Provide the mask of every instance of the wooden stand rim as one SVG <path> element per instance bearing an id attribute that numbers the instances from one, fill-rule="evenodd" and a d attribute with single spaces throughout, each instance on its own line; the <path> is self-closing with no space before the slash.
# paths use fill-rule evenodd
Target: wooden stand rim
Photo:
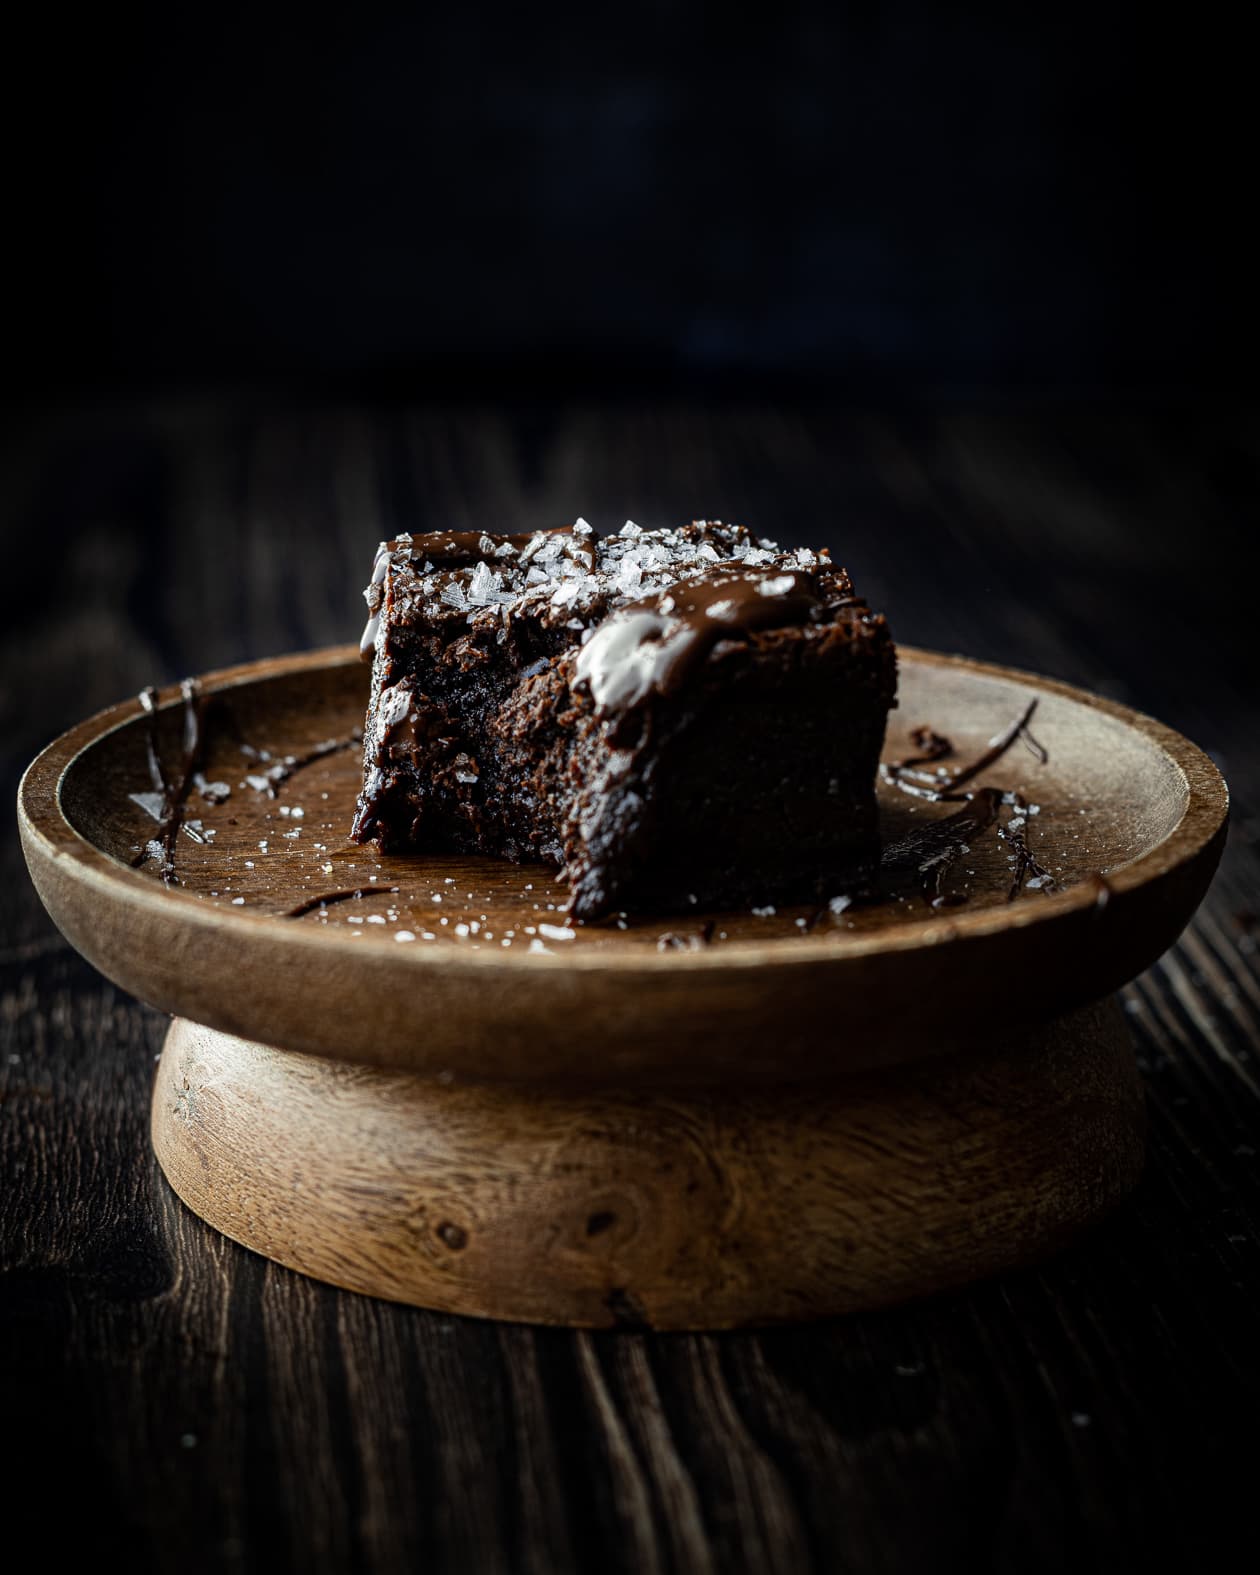
<path id="1" fill-rule="evenodd" d="M 209 891 L 173 888 L 124 862 L 135 828 L 121 836 L 118 809 L 143 772 L 141 709 L 131 701 L 78 726 L 38 757 L 19 788 L 19 818 L 29 869 L 45 904 L 66 937 L 110 979 L 161 1008 L 242 1038 L 419 1075 L 645 1088 L 827 1078 L 868 1064 L 922 1058 L 941 1035 L 981 1035 L 1013 1019 L 1045 1019 L 1117 989 L 1170 946 L 1202 897 L 1223 843 L 1228 797 L 1218 771 L 1196 747 L 1150 718 L 1056 681 L 954 657 L 901 648 L 903 698 L 961 736 L 979 717 L 1008 714 L 1035 694 L 1058 755 L 1074 760 L 1072 783 L 1088 796 L 1105 886 L 1077 872 L 1058 892 L 934 912 L 877 903 L 855 924 L 758 940 L 753 915 L 728 915 L 733 937 L 693 949 L 658 951 L 654 935 L 589 944 L 586 931 L 547 954 L 526 945 L 392 944 L 389 924 L 351 938 L 350 926 L 297 920 L 286 910 L 318 888 L 298 884 L 272 892 L 267 914 L 221 897 L 217 866 Z M 362 717 L 357 658 L 340 648 L 257 663 L 207 676 L 204 689 L 262 707 L 269 727 L 296 723 L 358 725 Z M 479 897 L 475 915 L 488 931 L 523 922 L 515 896 L 500 909 Z M 385 878 L 428 884 L 420 855 Z M 345 777 L 332 819 L 343 828 L 354 793 Z M 312 858 L 368 857 L 346 844 Z M 241 794 L 222 815 L 255 815 Z M 216 858 L 232 844 L 221 819 Z M 243 852 L 238 847 L 233 876 L 243 880 Z"/>

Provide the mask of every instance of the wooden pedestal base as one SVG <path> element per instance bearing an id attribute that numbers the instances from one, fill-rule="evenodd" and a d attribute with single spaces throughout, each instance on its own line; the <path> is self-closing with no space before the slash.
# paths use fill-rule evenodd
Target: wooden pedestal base
<path id="1" fill-rule="evenodd" d="M 999 1047 L 958 1052 L 826 1084 L 663 1094 L 543 1091 L 523 1086 L 449 1084 L 265 1047 L 176 1018 L 168 1034 L 154 1093 L 151 1130 L 159 1162 L 178 1196 L 219 1231 L 293 1269 L 350 1289 L 448 1312 L 553 1324 L 699 1329 L 813 1318 L 913 1297 L 1039 1258 L 1123 1197 L 1139 1177 L 1143 1146 L 1142 1096 L 1122 1016 L 1113 1000 L 1036 1028 L 1013 1028 Z"/>

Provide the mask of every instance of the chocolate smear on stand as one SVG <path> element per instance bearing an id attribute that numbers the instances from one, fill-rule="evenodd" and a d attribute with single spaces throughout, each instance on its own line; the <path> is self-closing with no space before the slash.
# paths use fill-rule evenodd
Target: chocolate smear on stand
<path id="1" fill-rule="evenodd" d="M 246 784 L 255 790 L 276 799 L 280 787 L 299 771 L 329 756 L 360 746 L 363 741 L 362 730 L 356 730 L 344 738 L 321 741 L 301 756 L 287 755 L 276 759 L 271 752 L 246 743 L 240 745 L 241 753 L 251 760 L 259 763 L 264 769 L 246 776 Z"/>
<path id="2" fill-rule="evenodd" d="M 175 853 L 176 842 L 181 826 L 194 840 L 205 841 L 195 827 L 184 824 L 186 802 L 198 776 L 204 747 L 204 703 L 197 680 L 188 677 L 179 684 L 183 707 L 182 755 L 174 774 L 169 776 L 161 758 L 157 741 L 157 690 L 149 685 L 137 696 L 146 716 L 145 740 L 148 769 L 158 803 L 150 811 L 158 822 L 157 833 L 131 861 L 131 867 L 138 867 L 152 859 L 160 860 L 160 871 L 164 885 L 177 884 Z"/>
<path id="3" fill-rule="evenodd" d="M 397 886 L 384 887 L 373 885 L 369 885 L 318 895 L 305 900 L 286 912 L 283 916 L 287 918 L 298 918 L 310 912 L 352 900 L 364 899 L 382 895 L 389 896 L 396 895 L 401 889 Z"/>
<path id="4" fill-rule="evenodd" d="M 965 894 L 945 892 L 944 881 L 949 869 L 970 850 L 970 842 L 996 824 L 997 834 L 1011 849 L 1012 876 L 1006 899 L 1011 902 L 1026 887 L 1049 893 L 1055 889 L 1055 879 L 1034 855 L 1027 840 L 1027 826 L 1034 809 L 1018 791 L 988 786 L 966 791 L 965 786 L 997 764 L 1017 741 L 1022 741 L 1043 765 L 1049 756 L 1031 732 L 1029 725 L 1038 705 L 1035 696 L 1018 718 L 994 738 L 977 759 L 953 770 L 937 765 L 931 772 L 920 768 L 947 758 L 954 752 L 950 740 L 924 725 L 913 730 L 910 741 L 917 752 L 899 761 L 881 763 L 880 774 L 885 781 L 912 796 L 939 803 L 962 802 L 966 807 L 936 822 L 926 824 L 884 848 L 880 867 L 888 869 L 916 868 L 921 876 L 920 889 L 925 901 L 934 909 L 966 902 Z"/>
<path id="5" fill-rule="evenodd" d="M 937 908 L 960 905 L 967 900 L 965 894 L 944 892 L 944 879 L 957 860 L 970 852 L 971 844 L 997 820 L 1004 796 L 1000 789 L 981 787 L 968 797 L 965 807 L 940 820 L 923 824 L 884 848 L 880 866 L 886 870 L 916 869 L 919 874 L 921 894 L 930 907 Z"/>

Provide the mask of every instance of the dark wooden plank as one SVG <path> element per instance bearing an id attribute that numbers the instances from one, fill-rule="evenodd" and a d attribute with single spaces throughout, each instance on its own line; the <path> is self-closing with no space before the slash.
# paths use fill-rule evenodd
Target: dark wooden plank
<path id="1" fill-rule="evenodd" d="M 2 585 L 0 729 L 6 783 L 42 742 L 92 708 L 186 671 L 346 638 L 361 615 L 356 591 L 375 540 L 406 523 L 549 524 L 581 512 L 603 527 L 720 512 L 793 541 L 830 541 L 905 638 L 1049 671 L 1114 693 L 1179 725 L 1225 763 L 1235 791 L 1235 831 L 1214 893 L 1179 946 L 1125 993 L 1149 1095 L 1152 1159 L 1138 1196 L 1112 1220 L 1043 1268 L 936 1301 L 808 1329 L 716 1337 L 597 1336 L 480 1325 L 362 1300 L 299 1279 L 221 1240 L 172 1199 L 147 1152 L 147 1092 L 164 1021 L 98 978 L 50 931 L 8 835 L 0 852 L 0 1163 L 1 1371 L 10 1527 L 71 1476 L 75 1510 L 39 1522 L 45 1556 L 119 1551 L 135 1569 L 820 1570 L 1116 1570 L 1154 1561 L 1210 1570 L 1246 1507 L 1255 1446 L 1240 1443 L 1258 1398 L 1260 1019 L 1257 761 L 1249 596 L 1236 556 L 1255 505 L 1259 430 L 1253 412 L 1164 407 L 958 407 L 881 412 L 688 405 L 530 410 L 254 410 L 213 405 L 62 414 L 14 433 L 0 473 L 16 571 Z"/>

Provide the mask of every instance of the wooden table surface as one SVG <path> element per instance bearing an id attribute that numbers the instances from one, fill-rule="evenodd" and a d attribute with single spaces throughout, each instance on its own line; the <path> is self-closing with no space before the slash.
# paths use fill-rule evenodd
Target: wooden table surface
<path id="1" fill-rule="evenodd" d="M 8 571 L 0 582 L 0 748 L 9 795 L 28 757 L 71 722 L 151 681 L 355 636 L 375 541 L 409 525 L 527 529 L 584 515 L 602 529 L 720 514 L 792 543 L 829 543 L 903 640 L 1032 668 L 1087 685 L 1155 713 L 1213 753 L 1235 793 L 1230 847 L 1210 897 L 1179 945 L 1124 993 L 1150 1101 L 1150 1165 L 1133 1202 L 1052 1263 L 934 1301 L 818 1326 L 719 1336 L 594 1335 L 456 1320 L 357 1297 L 297 1277 L 220 1238 L 177 1202 L 158 1173 L 146 1139 L 149 1087 L 166 1020 L 103 980 L 60 941 L 27 882 L 10 813 L 0 925 L 0 1438 L 4 1544 L 15 1548 L 29 1519 L 43 1561 L 122 1554 L 130 1575 L 153 1571 L 827 1571 L 1220 1569 L 1254 1492 L 1260 1293 L 1260 908 L 1254 580 L 1244 555 L 1260 494 L 1260 418 L 1235 406 L 1032 404 L 1006 409 L 957 401 L 894 411 L 755 405 L 354 411 L 211 402 L 64 412 L 11 422 L 0 477 Z"/>

